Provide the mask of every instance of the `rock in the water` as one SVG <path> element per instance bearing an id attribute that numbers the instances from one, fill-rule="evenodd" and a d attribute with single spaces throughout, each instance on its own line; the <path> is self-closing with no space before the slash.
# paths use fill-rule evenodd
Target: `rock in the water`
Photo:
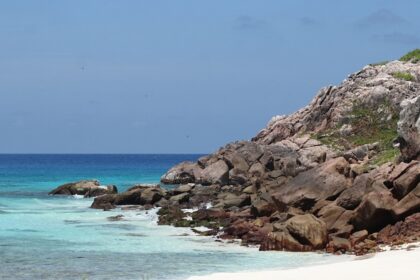
<path id="1" fill-rule="evenodd" d="M 112 185 L 108 186 L 101 186 L 98 180 L 84 180 L 79 182 L 69 183 L 65 184 L 58 187 L 50 192 L 49 195 L 82 195 L 86 197 L 93 197 L 106 194 L 114 194 L 118 192 L 117 187 Z"/>
<path id="2" fill-rule="evenodd" d="M 95 197 L 100 196 L 106 194 L 117 194 L 118 192 L 118 190 L 116 186 L 114 185 L 109 185 L 107 186 L 99 186 L 96 188 L 89 188 L 87 192 L 84 195 L 84 197 Z"/>

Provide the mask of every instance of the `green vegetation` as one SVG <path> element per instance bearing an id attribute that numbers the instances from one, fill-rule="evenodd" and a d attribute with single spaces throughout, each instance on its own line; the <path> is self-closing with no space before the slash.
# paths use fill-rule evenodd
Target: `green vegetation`
<path id="1" fill-rule="evenodd" d="M 371 66 L 378 66 L 385 65 L 390 61 L 382 61 L 380 62 L 368 64 Z"/>
<path id="2" fill-rule="evenodd" d="M 406 81 L 412 81 L 414 80 L 414 76 L 409 73 L 405 72 L 396 72 L 391 75 L 396 78 L 405 80 Z"/>
<path id="3" fill-rule="evenodd" d="M 374 106 L 357 102 L 354 103 L 348 121 L 344 124 L 337 125 L 337 127 L 326 132 L 315 134 L 313 137 L 326 145 L 342 151 L 350 149 L 361 145 L 375 143 L 379 143 L 379 152 L 370 160 L 370 164 L 379 165 L 393 160 L 399 155 L 399 151 L 393 147 L 393 141 L 398 137 L 397 128 L 398 114 L 388 101 L 384 101 Z M 351 134 L 347 136 L 341 135 L 340 131 L 345 125 L 351 126 Z"/>
<path id="4" fill-rule="evenodd" d="M 400 61 L 406 61 L 404 62 L 412 61 L 410 62 L 415 63 L 420 62 L 420 49 L 416 49 L 408 53 L 400 58 Z"/>

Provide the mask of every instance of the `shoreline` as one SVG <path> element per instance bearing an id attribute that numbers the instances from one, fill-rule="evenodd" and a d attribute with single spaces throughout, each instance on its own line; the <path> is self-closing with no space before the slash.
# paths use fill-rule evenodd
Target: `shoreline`
<path id="1" fill-rule="evenodd" d="M 386 251 L 370 255 L 359 257 L 355 257 L 347 261 L 296 268 L 275 270 L 249 271 L 229 273 L 217 273 L 201 276 L 195 276 L 187 278 L 187 280 L 250 280 L 254 279 L 275 280 L 281 279 L 284 280 L 296 280 L 312 278 L 316 275 L 316 279 L 331 280 L 335 280 L 339 278 L 342 280 L 352 280 L 356 279 L 371 280 L 384 280 L 405 279 L 409 280 L 414 279 L 420 279 L 420 272 L 418 269 L 418 261 L 420 258 L 420 242 L 415 243 L 406 244 L 397 250 L 392 250 L 388 248 Z"/>

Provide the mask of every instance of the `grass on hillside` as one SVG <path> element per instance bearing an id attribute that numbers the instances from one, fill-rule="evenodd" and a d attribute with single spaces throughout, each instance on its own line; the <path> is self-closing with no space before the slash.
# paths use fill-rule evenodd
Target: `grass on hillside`
<path id="1" fill-rule="evenodd" d="M 387 61 L 382 61 L 375 63 L 368 64 L 371 66 L 380 66 L 385 65 L 390 62 L 386 60 Z"/>
<path id="2" fill-rule="evenodd" d="M 374 157 L 370 159 L 370 164 L 375 165 L 379 165 L 396 159 L 399 155 L 399 150 L 393 147 L 393 142 L 398 136 L 397 130 L 398 114 L 392 107 L 388 101 L 383 101 L 375 106 L 371 106 L 355 102 L 349 115 L 349 119 L 347 123 L 352 126 L 352 133 L 348 136 L 342 136 L 339 129 L 345 124 L 339 124 L 336 128 L 313 135 L 313 137 L 324 144 L 341 151 L 347 150 L 364 144 L 379 143 L 379 151 Z"/>
<path id="3" fill-rule="evenodd" d="M 392 76 L 398 79 L 401 79 L 407 81 L 412 81 L 414 80 L 414 76 L 412 74 L 405 72 L 396 72 L 392 74 Z"/>
<path id="4" fill-rule="evenodd" d="M 400 58 L 401 61 L 405 61 L 406 62 L 411 61 L 412 63 L 416 63 L 420 62 L 420 49 L 416 49 L 406 54 Z"/>

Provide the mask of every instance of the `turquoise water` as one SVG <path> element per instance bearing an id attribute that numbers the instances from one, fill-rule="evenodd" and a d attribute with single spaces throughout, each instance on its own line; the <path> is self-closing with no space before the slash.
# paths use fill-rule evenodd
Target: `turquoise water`
<path id="1" fill-rule="evenodd" d="M 47 195 L 48 191 L 62 183 L 84 179 L 98 179 L 104 184 L 116 184 L 121 192 L 132 184 L 158 182 L 161 175 L 170 167 L 180 161 L 197 159 L 200 155 L 0 155 L 0 279 L 184 279 L 190 276 L 219 272 L 281 268 L 286 268 L 341 260 L 341 258 L 309 253 L 259 252 L 254 248 L 246 248 L 235 245 L 216 242 L 211 238 L 196 236 L 188 229 L 176 228 L 156 225 L 155 210 L 147 211 L 102 211 L 89 208 L 92 199 L 72 197 L 53 197 Z M 110 221 L 106 218 L 118 214 L 124 215 L 124 221 Z"/>

